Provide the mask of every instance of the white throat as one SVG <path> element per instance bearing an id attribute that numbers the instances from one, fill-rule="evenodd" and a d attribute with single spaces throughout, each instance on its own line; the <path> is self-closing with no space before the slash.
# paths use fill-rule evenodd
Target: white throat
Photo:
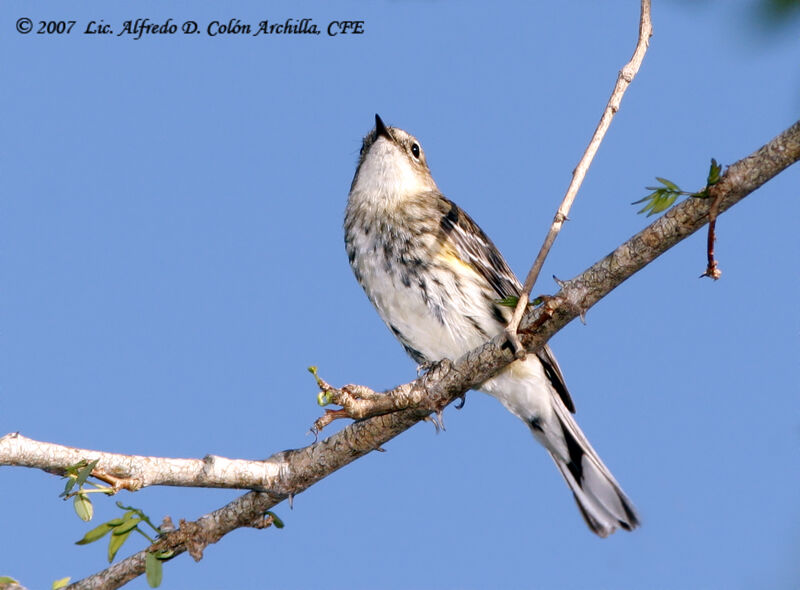
<path id="1" fill-rule="evenodd" d="M 419 193 L 435 189 L 435 185 L 429 175 L 424 175 L 413 165 L 408 156 L 400 147 L 383 137 L 379 137 L 371 146 L 367 155 L 360 167 L 356 181 L 351 192 L 351 197 L 358 197 L 382 204 L 386 207 L 390 207 L 397 201 Z"/>

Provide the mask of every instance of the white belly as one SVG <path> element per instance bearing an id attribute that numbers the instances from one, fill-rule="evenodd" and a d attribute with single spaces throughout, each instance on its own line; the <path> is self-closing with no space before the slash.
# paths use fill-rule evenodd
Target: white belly
<path id="1" fill-rule="evenodd" d="M 505 328 L 492 314 L 486 298 L 478 283 L 467 280 L 456 281 L 454 275 L 447 273 L 437 274 L 442 285 L 428 286 L 429 280 L 407 276 L 405 280 L 396 263 L 386 265 L 382 256 L 358 257 L 353 262 L 368 296 L 385 322 L 404 345 L 416 351 L 429 362 L 446 358 L 454 360 L 500 333 Z M 513 362 L 496 376 L 482 384 L 480 390 L 497 398 L 511 412 L 526 421 L 535 416 L 548 417 L 551 412 L 551 385 L 538 358 L 531 354 L 526 360 Z M 419 286 L 420 279 L 427 285 L 425 289 Z"/>
<path id="2" fill-rule="evenodd" d="M 446 358 L 453 359 L 478 346 L 501 331 L 503 327 L 493 316 L 480 282 L 470 280 L 461 268 L 459 280 L 450 270 L 429 267 L 409 271 L 400 261 L 388 261 L 382 256 L 359 256 L 352 262 L 368 296 L 383 319 L 401 341 L 417 351 L 430 362 Z M 373 244 L 367 242 L 357 249 L 361 252 L 370 252 Z M 438 280 L 438 284 L 432 280 L 434 275 Z"/>

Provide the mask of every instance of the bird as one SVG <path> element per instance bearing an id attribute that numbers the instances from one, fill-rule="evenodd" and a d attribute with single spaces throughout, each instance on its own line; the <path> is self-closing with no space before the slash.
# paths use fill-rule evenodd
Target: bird
<path id="1" fill-rule="evenodd" d="M 385 323 L 415 362 L 424 367 L 445 359 L 454 360 L 504 331 L 511 316 L 511 309 L 500 301 L 521 295 L 522 286 L 493 242 L 466 212 L 442 194 L 433 178 L 420 142 L 405 130 L 386 125 L 376 113 L 374 127 L 364 137 L 346 205 L 344 223 L 345 245 L 349 261 L 357 280 Z M 641 524 L 635 508 L 572 417 L 576 410 L 561 370 L 548 344 L 535 353 L 514 361 L 478 388 L 494 397 L 525 424 L 550 455 L 570 489 L 588 527 L 602 538 L 619 529 L 631 531 Z"/>

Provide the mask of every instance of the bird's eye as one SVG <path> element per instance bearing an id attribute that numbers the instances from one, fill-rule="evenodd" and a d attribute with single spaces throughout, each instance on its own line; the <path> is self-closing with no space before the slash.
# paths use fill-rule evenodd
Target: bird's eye
<path id="1" fill-rule="evenodd" d="M 411 147 L 411 151 L 413 155 L 415 158 L 419 158 L 420 154 L 420 148 L 418 144 L 417 143 L 413 143 Z"/>

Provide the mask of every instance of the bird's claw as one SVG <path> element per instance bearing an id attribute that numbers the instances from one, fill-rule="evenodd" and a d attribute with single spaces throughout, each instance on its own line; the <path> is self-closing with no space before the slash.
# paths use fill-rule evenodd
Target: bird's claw
<path id="1" fill-rule="evenodd" d="M 443 420 L 443 412 L 440 408 L 432 414 L 425 417 L 424 420 L 430 422 L 434 425 L 435 430 L 437 434 L 441 431 L 446 431 Z"/>

